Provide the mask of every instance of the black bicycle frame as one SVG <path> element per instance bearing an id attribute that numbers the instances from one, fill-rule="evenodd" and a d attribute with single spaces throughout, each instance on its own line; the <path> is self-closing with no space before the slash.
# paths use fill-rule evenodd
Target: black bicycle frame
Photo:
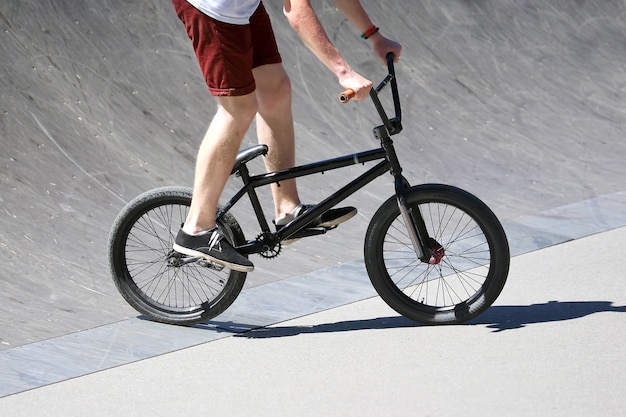
<path id="1" fill-rule="evenodd" d="M 424 254 L 430 254 L 427 247 L 428 235 L 421 214 L 408 206 L 405 196 L 406 190 L 410 187 L 407 181 L 402 175 L 402 170 L 390 136 L 397 134 L 402 130 L 401 119 L 401 109 L 393 61 L 393 57 L 390 53 L 387 57 L 389 73 L 377 87 L 370 90 L 370 96 L 381 118 L 383 124 L 373 129 L 374 136 L 382 143 L 380 148 L 299 166 L 275 172 L 251 176 L 244 162 L 238 169 L 237 174 L 242 178 L 244 185 L 218 213 L 218 219 L 235 205 L 246 193 L 251 202 L 262 232 L 271 233 L 256 192 L 256 188 L 274 183 L 278 184 L 282 181 L 338 169 L 357 164 L 380 160 L 380 162 L 340 189 L 273 234 L 280 240 L 288 239 L 303 229 L 315 219 L 386 172 L 390 172 L 394 176 L 396 193 L 399 206 L 410 234 L 414 247 L 419 258 L 424 258 Z M 391 85 L 395 116 L 391 120 L 387 115 L 379 99 L 378 93 L 389 84 Z M 250 240 L 245 244 L 236 248 L 240 253 L 249 254 L 259 253 L 266 249 L 264 242 Z"/>
<path id="2" fill-rule="evenodd" d="M 230 209 L 240 199 L 247 194 L 251 202 L 262 232 L 271 232 L 256 192 L 256 188 L 274 183 L 279 183 L 286 180 L 342 168 L 353 165 L 379 160 L 380 162 L 351 182 L 335 192 L 327 198 L 311 208 L 274 234 L 281 240 L 287 239 L 304 228 L 316 218 L 324 213 L 389 170 L 390 165 L 385 150 L 381 148 L 295 167 L 286 170 L 252 176 L 248 176 L 247 169 L 244 167 L 238 172 L 245 184 L 218 213 L 218 218 Z M 246 254 L 258 253 L 263 250 L 262 243 L 254 241 L 249 241 L 244 245 L 236 248 L 239 252 Z"/>

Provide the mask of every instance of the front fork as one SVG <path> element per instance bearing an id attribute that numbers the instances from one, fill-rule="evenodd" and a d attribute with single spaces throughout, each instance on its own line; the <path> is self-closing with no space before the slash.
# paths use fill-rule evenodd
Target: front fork
<path id="1" fill-rule="evenodd" d="M 403 176 L 397 175 L 395 179 L 395 185 L 398 205 L 406 226 L 410 238 L 417 257 L 423 262 L 433 265 L 440 263 L 445 253 L 443 247 L 437 242 L 429 236 L 423 217 L 418 206 L 412 207 L 407 203 L 406 195 L 409 188 L 409 184 Z"/>
<path id="2" fill-rule="evenodd" d="M 379 140 L 387 155 L 388 160 L 390 164 L 390 172 L 394 178 L 396 195 L 399 207 L 415 252 L 420 261 L 434 265 L 439 264 L 445 255 L 444 249 L 436 240 L 429 236 L 423 217 L 418 206 L 410 207 L 407 201 L 407 194 L 410 190 L 410 186 L 408 182 L 402 174 L 402 170 L 387 126 L 383 125 L 373 128 L 374 136 Z M 398 133 L 401 128 L 398 121 L 394 119 L 394 123 L 388 122 L 392 128 L 396 123 L 398 128 L 393 134 Z M 375 103 L 378 103 L 377 108 L 382 107 L 375 94 L 371 94 Z M 384 114 L 383 110 L 379 108 L 379 113 Z"/>

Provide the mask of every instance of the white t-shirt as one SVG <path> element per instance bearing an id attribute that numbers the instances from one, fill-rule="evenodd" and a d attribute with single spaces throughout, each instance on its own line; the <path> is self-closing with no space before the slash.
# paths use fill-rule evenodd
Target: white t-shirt
<path id="1" fill-rule="evenodd" d="M 259 6 L 261 0 L 186 0 L 191 4 L 202 12 L 219 21 L 232 24 L 244 25 L 249 23 L 249 19 Z"/>

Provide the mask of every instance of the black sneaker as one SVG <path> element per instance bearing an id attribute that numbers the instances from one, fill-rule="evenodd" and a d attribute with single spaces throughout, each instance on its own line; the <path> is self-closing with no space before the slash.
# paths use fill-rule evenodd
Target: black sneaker
<path id="1" fill-rule="evenodd" d="M 324 228 L 331 228 L 352 218 L 357 214 L 357 209 L 353 207 L 343 207 L 341 208 L 331 209 L 321 215 L 308 224 L 307 228 L 323 227 Z M 302 215 L 309 209 L 313 207 L 312 205 L 307 205 L 299 204 L 292 212 L 283 218 L 274 221 L 277 231 L 281 229 L 296 218 Z M 283 245 L 288 245 L 298 240 L 298 238 L 284 240 Z"/>
<path id="2" fill-rule="evenodd" d="M 320 216 L 320 222 L 318 226 L 322 227 L 329 228 L 336 226 L 354 217 L 357 213 L 357 208 L 348 206 L 329 210 Z M 305 211 L 311 206 L 305 206 Z"/>
<path id="3" fill-rule="evenodd" d="M 181 229 L 178 233 L 173 246 L 173 249 L 183 254 L 190 256 L 200 257 L 233 270 L 243 272 L 250 272 L 254 270 L 254 265 L 245 257 L 235 250 L 225 237 L 215 228 L 197 235 L 190 235 L 186 233 Z"/>

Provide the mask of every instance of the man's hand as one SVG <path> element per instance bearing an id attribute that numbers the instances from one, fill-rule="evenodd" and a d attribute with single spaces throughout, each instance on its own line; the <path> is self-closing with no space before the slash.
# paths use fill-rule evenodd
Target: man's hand
<path id="1" fill-rule="evenodd" d="M 339 83 L 343 88 L 352 90 L 355 94 L 352 100 L 362 100 L 366 98 L 369 94 L 370 89 L 373 87 L 373 83 L 359 74 L 352 70 L 351 70 L 346 73 L 339 75 Z"/>
<path id="2" fill-rule="evenodd" d="M 400 59 L 402 47 L 398 42 L 391 40 L 385 37 L 378 32 L 368 39 L 371 41 L 374 52 L 385 65 L 388 63 L 386 57 L 389 52 L 393 53 L 394 57 L 394 63 L 397 63 Z"/>

